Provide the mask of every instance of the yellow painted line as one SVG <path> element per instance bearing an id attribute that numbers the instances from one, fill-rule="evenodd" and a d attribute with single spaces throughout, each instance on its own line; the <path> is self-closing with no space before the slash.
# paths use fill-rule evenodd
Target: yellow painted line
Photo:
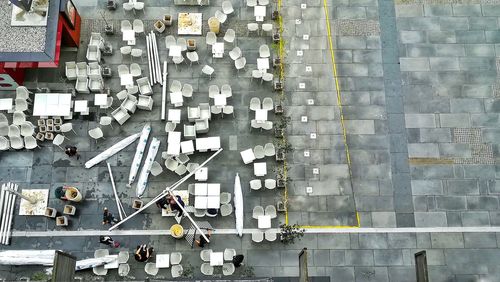
<path id="1" fill-rule="evenodd" d="M 409 163 L 415 165 L 424 165 L 443 164 L 454 164 L 454 162 L 452 159 L 448 159 L 430 158 L 409 158 Z"/>

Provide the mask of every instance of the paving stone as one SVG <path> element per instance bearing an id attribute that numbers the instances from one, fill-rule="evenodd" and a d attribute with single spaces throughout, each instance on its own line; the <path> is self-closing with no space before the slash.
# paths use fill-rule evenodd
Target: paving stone
<path id="1" fill-rule="evenodd" d="M 459 65 L 458 58 L 440 57 L 432 57 L 434 58 L 429 58 L 430 62 L 430 66 L 431 70 L 440 71 L 448 71 L 459 70 Z"/>
<path id="2" fill-rule="evenodd" d="M 373 250 L 346 250 L 345 253 L 345 260 L 347 265 L 358 266 L 373 266 L 374 264 Z"/>
<path id="3" fill-rule="evenodd" d="M 359 244 L 360 248 L 365 249 L 386 249 L 388 244 L 387 243 L 387 235 L 385 234 L 359 234 Z"/>
<path id="4" fill-rule="evenodd" d="M 441 127 L 452 127 L 450 128 L 457 127 L 470 127 L 470 116 L 468 113 L 458 114 L 452 113 L 450 114 L 439 114 L 439 118 Z"/>
<path id="5" fill-rule="evenodd" d="M 400 58 L 400 61 L 401 71 L 428 71 L 430 70 L 429 59 L 425 58 Z"/>
<path id="6" fill-rule="evenodd" d="M 445 212 L 415 212 L 415 226 L 420 227 L 440 227 L 447 226 L 447 217 Z"/>
<path id="7" fill-rule="evenodd" d="M 413 180 L 411 181 L 412 191 L 413 195 L 442 195 L 443 193 L 443 189 L 441 181 L 437 180 Z"/>
<path id="8" fill-rule="evenodd" d="M 421 157 L 438 158 L 440 154 L 439 153 L 438 146 L 437 144 L 429 143 L 418 143 L 414 144 L 408 144 L 408 155 L 410 158 L 415 157 Z"/>
<path id="9" fill-rule="evenodd" d="M 463 236 L 464 236 L 465 248 L 496 248 L 497 246 L 497 242 L 496 235 L 493 233 L 483 233 L 485 234 L 477 233 L 464 233 Z"/>
<path id="10" fill-rule="evenodd" d="M 426 42 L 426 36 L 425 32 L 421 31 L 406 31 L 404 30 L 399 33 L 401 43 L 406 44 L 422 43 Z"/>
<path id="11" fill-rule="evenodd" d="M 356 267 L 355 269 L 355 273 L 357 280 L 358 281 L 362 282 L 373 281 L 388 281 L 388 277 L 387 268 L 385 267 Z"/>
<path id="12" fill-rule="evenodd" d="M 452 15 L 452 9 L 451 5 L 438 5 L 428 4 L 424 4 L 424 12 L 425 16 L 448 16 Z"/>
<path id="13" fill-rule="evenodd" d="M 446 128 L 436 128 L 434 129 L 422 128 L 419 135 L 420 137 L 420 142 L 433 142 L 440 143 L 451 142 L 451 130 Z M 442 120 L 440 120 L 441 125 L 442 124 Z"/>
<path id="14" fill-rule="evenodd" d="M 372 226 L 375 227 L 396 227 L 396 216 L 394 212 L 372 212 Z"/>
<path id="15" fill-rule="evenodd" d="M 392 249 L 392 248 L 396 249 L 411 248 L 416 248 L 416 234 L 414 233 L 388 233 L 388 247 Z"/>
<path id="16" fill-rule="evenodd" d="M 386 266 L 399 265 L 403 265 L 403 259 L 401 250 L 374 250 L 374 257 L 375 265 L 378 266 Z"/>
<path id="17" fill-rule="evenodd" d="M 432 30 L 427 32 L 427 38 L 430 44 L 431 43 L 457 43 L 457 36 L 455 32 L 453 31 L 436 31 Z"/>
<path id="18" fill-rule="evenodd" d="M 477 211 L 477 212 L 468 211 L 470 212 L 466 212 L 462 213 L 462 222 L 463 226 L 488 226 L 490 225 L 489 214 L 487 211 L 481 212 Z"/>
<path id="19" fill-rule="evenodd" d="M 453 14 L 456 16 L 481 16 L 481 5 L 477 4 L 472 5 L 460 4 L 453 4 L 452 6 L 453 10 Z"/>
<path id="20" fill-rule="evenodd" d="M 463 235 L 460 233 L 432 233 L 430 234 L 431 238 L 431 243 L 433 248 L 463 248 L 464 246 L 464 242 Z"/>
<path id="21" fill-rule="evenodd" d="M 405 123 L 407 128 L 434 128 L 436 127 L 435 116 L 432 114 L 405 114 Z"/>

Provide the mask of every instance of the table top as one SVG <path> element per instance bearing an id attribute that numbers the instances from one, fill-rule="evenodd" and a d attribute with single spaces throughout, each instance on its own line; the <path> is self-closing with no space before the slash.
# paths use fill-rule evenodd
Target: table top
<path id="1" fill-rule="evenodd" d="M 134 30 L 124 30 L 123 32 L 122 30 L 123 41 L 128 41 L 135 40 L 135 34 Z"/>
<path id="2" fill-rule="evenodd" d="M 258 217 L 258 228 L 271 228 L 271 220 L 270 216 L 264 215 Z"/>
<path id="3" fill-rule="evenodd" d="M 210 265 L 213 266 L 222 266 L 223 264 L 223 252 L 212 252 L 210 255 Z"/>
<path id="4" fill-rule="evenodd" d="M 114 259 L 113 261 L 104 265 L 104 268 L 107 269 L 117 269 L 119 265 L 118 262 L 118 255 L 110 255 L 106 257 L 113 257 Z"/>
<path id="5" fill-rule="evenodd" d="M 214 105 L 217 106 L 225 106 L 227 102 L 226 95 L 219 94 L 215 94 L 214 97 Z"/>
<path id="6" fill-rule="evenodd" d="M 244 162 L 245 163 L 249 163 L 256 159 L 253 151 L 252 148 L 250 148 L 240 152 L 240 154 Z"/>
<path id="7" fill-rule="evenodd" d="M 170 95 L 170 100 L 171 104 L 183 103 L 183 99 L 182 92 L 171 92 Z"/>
<path id="8" fill-rule="evenodd" d="M 207 196 L 207 208 L 212 209 L 219 209 L 220 207 L 220 196 Z"/>
<path id="9" fill-rule="evenodd" d="M 181 119 L 181 109 L 169 109 L 168 112 L 168 121 L 170 121 L 174 122 L 179 123 Z"/>
<path id="10" fill-rule="evenodd" d="M 254 174 L 257 176 L 263 176 L 267 174 L 267 167 L 265 162 L 257 162 L 259 163 L 254 163 Z"/>
<path id="11" fill-rule="evenodd" d="M 157 254 L 156 257 L 156 267 L 159 268 L 168 268 L 170 265 L 170 255 L 168 254 Z"/>
<path id="12" fill-rule="evenodd" d="M 218 183 L 210 183 L 208 184 L 207 185 L 207 195 L 210 196 L 220 196 L 220 184 Z"/>
<path id="13" fill-rule="evenodd" d="M 195 180 L 202 181 L 206 181 L 208 178 L 208 169 L 207 167 L 203 167 L 201 168 L 195 172 Z"/>
<path id="14" fill-rule="evenodd" d="M 219 149 L 220 147 L 220 137 L 218 136 L 214 137 L 210 137 L 200 138 L 196 138 L 195 143 L 196 141 L 196 149 L 199 150 L 215 149 Z"/>
<path id="15" fill-rule="evenodd" d="M 0 99 L 0 110 L 11 110 L 13 107 L 13 99 L 11 98 L 2 98 L 4 99 Z"/>
<path id="16" fill-rule="evenodd" d="M 206 183 L 195 183 L 195 188 L 194 192 L 195 196 L 203 196 L 207 195 L 208 184 Z"/>
<path id="17" fill-rule="evenodd" d="M 190 153 L 194 152 L 194 144 L 193 140 L 186 140 L 188 141 L 183 141 L 180 143 L 181 147 L 182 154 L 183 153 Z"/>
<path id="18" fill-rule="evenodd" d="M 206 209 L 208 206 L 208 201 L 207 196 L 195 196 L 195 209 Z"/>
<path id="19" fill-rule="evenodd" d="M 171 47 L 170 45 L 169 52 L 169 56 L 174 57 L 178 57 L 182 56 L 181 51 L 182 51 L 182 47 L 178 45 L 172 45 Z"/>
<path id="20" fill-rule="evenodd" d="M 260 70 L 265 70 L 269 69 L 269 58 L 258 58 L 257 61 L 257 69 Z"/>
<path id="21" fill-rule="evenodd" d="M 95 94 L 94 104 L 97 106 L 106 105 L 107 105 L 107 94 Z"/>
<path id="22" fill-rule="evenodd" d="M 88 101 L 86 100 L 76 100 L 74 106 L 74 111 L 77 112 L 86 112 L 88 108 Z"/>
<path id="23" fill-rule="evenodd" d="M 123 86 L 130 85 L 134 85 L 133 78 L 132 74 L 122 74 L 120 77 L 120 84 Z"/>
<path id="24" fill-rule="evenodd" d="M 267 121 L 267 119 L 268 111 L 263 109 L 258 109 L 256 110 L 255 111 L 255 117 L 256 121 L 261 122 Z"/>
<path id="25" fill-rule="evenodd" d="M 38 94 L 35 94 L 33 109 L 33 116 L 69 116 L 71 113 L 71 101 L 72 97 L 71 94 L 65 93 L 42 93 Z"/>
<path id="26" fill-rule="evenodd" d="M 181 136 L 181 132 L 177 131 L 171 131 L 173 132 L 169 132 L 168 135 L 167 143 L 179 143 L 180 145 Z"/>
<path id="27" fill-rule="evenodd" d="M 254 7 L 254 16 L 259 17 L 265 17 L 266 13 L 266 6 L 258 6 L 258 5 Z"/>

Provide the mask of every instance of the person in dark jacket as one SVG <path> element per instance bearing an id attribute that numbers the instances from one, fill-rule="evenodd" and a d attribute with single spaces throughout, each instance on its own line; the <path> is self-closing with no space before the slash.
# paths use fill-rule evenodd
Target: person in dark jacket
<path id="1" fill-rule="evenodd" d="M 154 248 L 152 247 L 148 247 L 147 244 L 141 244 L 143 245 L 138 245 L 135 252 L 134 257 L 138 262 L 144 262 L 148 260 L 152 255 L 154 251 Z"/>
<path id="2" fill-rule="evenodd" d="M 80 156 L 80 155 L 77 151 L 77 147 L 75 146 L 66 146 L 65 151 L 66 154 L 70 157 L 72 157 L 76 155 L 77 160 L 79 160 Z"/>
<path id="3" fill-rule="evenodd" d="M 119 222 L 118 220 L 114 218 L 114 217 L 109 211 L 106 207 L 105 207 L 103 211 L 103 219 L 102 223 L 103 225 L 106 224 L 114 225 L 115 223 Z"/>
<path id="4" fill-rule="evenodd" d="M 100 243 L 117 248 L 121 245 L 120 244 L 112 239 L 110 236 L 100 236 Z"/>

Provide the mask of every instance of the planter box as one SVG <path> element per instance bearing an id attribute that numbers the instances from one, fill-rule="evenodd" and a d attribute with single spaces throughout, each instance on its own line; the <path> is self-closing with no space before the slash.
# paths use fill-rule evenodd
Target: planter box
<path id="1" fill-rule="evenodd" d="M 278 138 L 283 138 L 284 134 L 284 129 L 279 128 L 275 128 L 275 137 Z"/>
<path id="2" fill-rule="evenodd" d="M 74 206 L 70 205 L 65 205 L 63 210 L 63 214 L 71 215 L 75 215 L 76 211 L 76 208 Z"/>
<path id="3" fill-rule="evenodd" d="M 275 81 L 274 84 L 274 89 L 275 91 L 279 91 L 283 90 L 283 84 L 281 82 L 277 81 Z"/>
<path id="4" fill-rule="evenodd" d="M 285 204 L 281 201 L 278 201 L 276 205 L 277 207 L 277 211 L 281 212 L 285 212 L 286 210 Z"/>
<path id="5" fill-rule="evenodd" d="M 196 49 L 196 43 L 195 39 L 188 39 L 187 42 L 187 50 L 190 51 L 195 51 Z"/>
<path id="6" fill-rule="evenodd" d="M 284 188 L 286 184 L 286 180 L 278 176 L 277 181 L 277 187 L 280 188 Z"/>
<path id="7" fill-rule="evenodd" d="M 273 33 L 273 42 L 275 43 L 279 43 L 280 39 L 280 37 L 281 37 L 279 33 L 275 33 L 274 35 Z"/>
<path id="8" fill-rule="evenodd" d="M 272 20 L 274 20 L 274 21 L 278 19 L 279 17 L 279 12 L 277 11 L 273 11 L 272 14 Z"/>
<path id="9" fill-rule="evenodd" d="M 133 200 L 132 207 L 133 209 L 140 210 L 138 209 L 142 208 L 143 204 L 143 201 L 139 200 Z"/>
<path id="10" fill-rule="evenodd" d="M 278 149 L 276 153 L 276 161 L 281 162 L 283 162 L 286 158 L 286 154 L 284 150 L 280 149 Z"/>
<path id="11" fill-rule="evenodd" d="M 105 27 L 105 34 L 108 35 L 113 35 L 114 33 L 114 27 L 112 23 L 106 26 Z"/>
<path id="12" fill-rule="evenodd" d="M 107 9 L 110 10 L 116 10 L 117 6 L 116 2 L 114 1 L 116 0 L 108 0 L 107 3 Z"/>
<path id="13" fill-rule="evenodd" d="M 282 105 L 280 104 L 276 104 L 274 108 L 274 113 L 277 114 L 282 114 L 284 113 L 284 109 Z"/>
<path id="14" fill-rule="evenodd" d="M 167 26 L 171 26 L 173 21 L 172 17 L 170 16 L 172 15 L 164 15 L 162 20 L 166 27 Z"/>
<path id="15" fill-rule="evenodd" d="M 105 56 L 111 56 L 113 53 L 113 49 L 111 44 L 107 43 L 106 42 L 102 51 L 104 57 Z"/>
<path id="16" fill-rule="evenodd" d="M 47 207 L 45 212 L 45 216 L 49 217 L 50 218 L 55 218 L 57 214 L 57 210 L 53 208 Z"/>
<path id="17" fill-rule="evenodd" d="M 67 217 L 65 216 L 60 216 L 56 218 L 56 226 L 68 226 L 68 224 L 69 222 Z"/>
<path id="18" fill-rule="evenodd" d="M 281 60 L 278 56 L 278 58 L 274 58 L 273 61 L 273 67 L 276 68 L 280 66 L 281 66 Z"/>

